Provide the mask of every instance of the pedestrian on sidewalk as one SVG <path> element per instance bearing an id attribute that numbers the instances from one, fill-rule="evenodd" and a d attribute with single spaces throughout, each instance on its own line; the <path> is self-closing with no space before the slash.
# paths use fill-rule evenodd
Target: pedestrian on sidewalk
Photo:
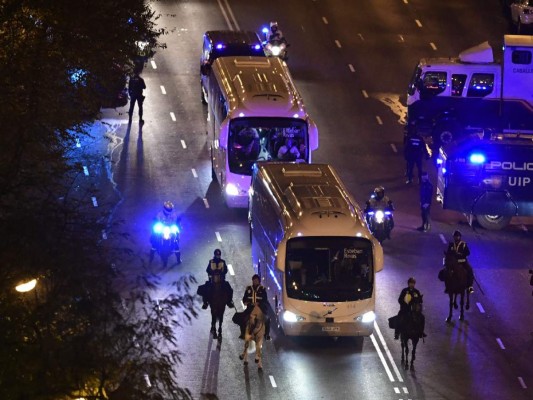
<path id="1" fill-rule="evenodd" d="M 433 196 L 433 186 L 429 180 L 428 172 L 424 172 L 421 174 L 420 197 L 420 204 L 421 210 L 422 224 L 417 230 L 426 232 L 430 230 L 430 214 L 431 204 Z"/>
<path id="2" fill-rule="evenodd" d="M 138 103 L 139 113 L 139 122 L 141 125 L 144 123 L 143 116 L 143 102 L 145 98 L 143 91 L 146 87 L 144 80 L 140 76 L 138 71 L 136 71 L 129 81 L 128 90 L 130 98 L 129 118 L 129 122 L 131 123 L 134 107 L 136 102 Z"/>

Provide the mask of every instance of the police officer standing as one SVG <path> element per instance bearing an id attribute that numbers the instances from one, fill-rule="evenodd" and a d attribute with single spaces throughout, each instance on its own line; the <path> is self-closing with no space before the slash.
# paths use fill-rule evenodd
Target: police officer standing
<path id="1" fill-rule="evenodd" d="M 143 95 L 143 91 L 146 87 L 144 80 L 140 76 L 137 70 L 129 80 L 128 91 L 130 97 L 129 120 L 131 123 L 134 107 L 136 102 L 138 103 L 139 113 L 139 122 L 141 125 L 144 123 L 143 116 L 143 103 L 145 96 Z"/>
<path id="2" fill-rule="evenodd" d="M 420 194 L 420 205 L 421 209 L 422 225 L 416 229 L 425 232 L 429 231 L 431 226 L 430 221 L 430 213 L 431 205 L 433 194 L 433 186 L 429 180 L 428 172 L 423 172 L 421 177 Z"/>
<path id="3" fill-rule="evenodd" d="M 470 254 L 469 248 L 466 242 L 462 240 L 462 235 L 460 231 L 456 230 L 453 235 L 453 242 L 449 243 L 447 251 L 455 254 L 458 263 L 464 266 L 467 272 L 467 283 L 469 294 L 474 292 L 473 288 L 474 274 L 471 266 L 467 258 Z"/>
<path id="4" fill-rule="evenodd" d="M 404 150 L 404 155 L 406 162 L 406 173 L 407 179 L 406 184 L 412 183 L 413 175 L 413 170 L 415 165 L 417 166 L 419 181 L 421 183 L 422 169 L 422 162 L 424 157 L 429 158 L 429 154 L 427 150 L 426 145 L 424 141 L 415 129 L 406 139 Z"/>
<path id="5" fill-rule="evenodd" d="M 212 285 L 215 279 L 220 279 L 220 280 L 228 292 L 230 301 L 228 302 L 228 306 L 231 308 L 235 307 L 232 299 L 233 297 L 233 290 L 230 284 L 226 280 L 226 276 L 228 272 L 228 268 L 225 260 L 221 258 L 221 249 L 214 249 L 214 257 L 209 262 L 206 269 L 206 272 L 209 278 L 208 283 L 207 292 L 209 293 Z M 203 296 L 203 303 L 202 308 L 207 310 L 208 306 L 208 300 L 206 296 Z"/>
<path id="6" fill-rule="evenodd" d="M 253 310 L 255 305 L 259 306 L 265 317 L 265 339 L 270 341 L 270 319 L 268 316 L 268 311 L 270 307 L 268 300 L 266 289 L 260 283 L 260 277 L 256 273 L 252 278 L 252 285 L 246 287 L 242 300 L 243 304 L 246 306 L 244 322 L 246 321 Z M 244 339 L 245 329 L 245 323 L 240 325 L 241 331 L 240 339 Z"/>

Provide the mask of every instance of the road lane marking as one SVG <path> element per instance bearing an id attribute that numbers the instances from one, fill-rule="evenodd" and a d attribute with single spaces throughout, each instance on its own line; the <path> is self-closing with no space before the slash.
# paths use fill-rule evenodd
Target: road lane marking
<path id="1" fill-rule="evenodd" d="M 203 203 L 204 201 L 205 208 L 209 208 L 209 204 L 207 198 L 203 198 Z"/>
<path id="2" fill-rule="evenodd" d="M 240 30 L 240 27 L 236 20 L 236 19 L 230 6 L 228 2 L 228 0 L 224 0 L 224 2 L 225 4 L 232 21 L 234 25 L 236 30 Z"/>
<path id="3" fill-rule="evenodd" d="M 527 389 L 527 387 L 522 377 L 518 377 L 518 380 L 520 384 L 523 389 Z"/>
<path id="4" fill-rule="evenodd" d="M 176 122 L 176 117 L 174 113 L 175 112 L 170 112 L 170 116 L 172 120 L 172 121 Z"/>
<path id="5" fill-rule="evenodd" d="M 384 368 L 388 376 L 390 381 L 393 382 L 395 381 L 394 377 L 391 372 L 382 353 L 374 336 L 374 334 L 371 334 L 370 337 L 373 343 Z"/>
<path id="6" fill-rule="evenodd" d="M 481 313 L 485 313 L 485 311 L 481 304 L 482 303 L 477 302 L 476 304 L 480 312 Z"/>
<path id="7" fill-rule="evenodd" d="M 443 234 L 439 234 L 439 236 L 443 244 L 447 244 L 446 238 L 445 238 Z"/>
<path id="8" fill-rule="evenodd" d="M 231 24 L 231 23 L 223 6 L 221 2 L 221 0 L 217 0 L 218 3 L 224 18 L 226 22 L 229 29 L 229 30 L 233 31 L 234 29 Z"/>
<path id="9" fill-rule="evenodd" d="M 358 33 L 358 35 L 363 42 L 364 40 L 364 38 L 362 34 L 360 33 Z"/>
<path id="10" fill-rule="evenodd" d="M 348 64 L 348 66 L 351 72 L 354 73 L 355 71 L 355 69 L 352 64 Z"/>
<path id="11" fill-rule="evenodd" d="M 363 97 L 368 98 L 369 96 L 367 92 L 365 91 L 367 90 L 362 90 Z"/>
<path id="12" fill-rule="evenodd" d="M 399 382 L 403 382 L 403 379 L 397 366 L 390 352 L 387 344 L 383 336 L 377 323 L 374 320 L 374 328 L 377 333 L 381 343 L 388 358 L 390 363 L 392 366 L 397 377 Z"/>
<path id="13" fill-rule="evenodd" d="M 184 140 L 181 140 L 182 147 L 185 149 L 187 148 L 187 146 Z"/>
<path id="14" fill-rule="evenodd" d="M 83 166 L 83 170 L 85 175 L 88 176 L 89 176 L 89 171 L 87 167 L 88 166 Z"/>
<path id="15" fill-rule="evenodd" d="M 227 264 L 228 270 L 230 274 L 230 275 L 234 276 L 235 274 L 234 270 L 233 269 L 232 264 Z"/>
<path id="16" fill-rule="evenodd" d="M 150 388 L 151 386 L 152 388 L 152 385 L 149 378 L 148 374 L 144 374 L 144 378 L 146 386 Z"/>
<path id="17" fill-rule="evenodd" d="M 399 388 L 398 387 L 394 387 L 394 390 L 396 394 L 400 394 L 401 392 Z"/>
<path id="18" fill-rule="evenodd" d="M 417 26 L 421 28 L 422 27 L 422 23 L 417 19 L 415 19 L 415 24 L 416 22 Z"/>
<path id="19" fill-rule="evenodd" d="M 504 350 L 506 349 L 501 339 L 500 338 L 496 338 L 496 340 L 501 349 Z"/>
<path id="20" fill-rule="evenodd" d="M 160 85 L 161 91 L 163 95 L 166 95 L 166 90 L 164 86 L 162 85 Z"/>
<path id="21" fill-rule="evenodd" d="M 403 389 L 403 393 L 406 394 L 410 393 L 408 392 L 408 388 L 406 387 L 401 388 Z"/>
<path id="22" fill-rule="evenodd" d="M 397 153 L 398 151 L 396 145 L 393 143 L 391 143 L 391 147 L 394 153 Z"/>
<path id="23" fill-rule="evenodd" d="M 380 125 L 383 125 L 383 123 L 380 117 L 378 116 L 376 116 L 377 123 Z"/>
<path id="24" fill-rule="evenodd" d="M 194 178 L 198 178 L 198 175 L 195 169 L 193 167 L 192 169 L 192 173 Z"/>
<path id="25" fill-rule="evenodd" d="M 151 60 L 151 65 L 153 69 L 157 69 L 157 66 L 154 60 Z"/>
<path id="26" fill-rule="evenodd" d="M 322 19 L 325 25 L 326 24 L 327 26 L 328 22 L 328 21 L 326 17 L 322 17 Z"/>
<path id="27" fill-rule="evenodd" d="M 335 40 L 335 43 L 338 48 L 342 48 L 341 43 L 340 44 L 339 40 Z"/>
<path id="28" fill-rule="evenodd" d="M 430 45 L 432 49 L 436 51 L 437 49 L 436 45 L 432 42 L 430 42 Z"/>
<path id="29" fill-rule="evenodd" d="M 92 201 L 94 207 L 98 207 L 98 205 L 96 197 L 92 196 L 94 197 L 91 197 Z"/>
<path id="30" fill-rule="evenodd" d="M 271 375 L 269 375 L 269 377 L 272 387 L 275 388 L 277 387 L 277 385 L 273 376 Z"/>
<path id="31" fill-rule="evenodd" d="M 217 241 L 220 242 L 222 242 L 222 240 L 221 236 L 219 232 L 215 232 L 216 238 L 217 236 Z"/>

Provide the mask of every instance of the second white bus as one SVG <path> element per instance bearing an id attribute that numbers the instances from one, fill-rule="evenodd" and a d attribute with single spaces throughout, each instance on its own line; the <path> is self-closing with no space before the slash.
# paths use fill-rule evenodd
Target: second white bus
<path id="1" fill-rule="evenodd" d="M 250 195 L 249 221 L 253 264 L 272 300 L 279 324 L 286 336 L 369 336 L 373 331 L 375 315 L 374 311 L 376 294 L 375 273 L 383 268 L 383 249 L 368 229 L 361 210 L 348 192 L 333 168 L 326 164 L 276 163 L 256 163 Z"/>
<path id="2" fill-rule="evenodd" d="M 294 84 L 286 64 L 278 58 L 252 57 L 220 57 L 214 61 L 209 72 L 207 133 L 212 141 L 211 149 L 213 178 L 219 181 L 226 203 L 230 207 L 248 207 L 248 191 L 250 187 L 253 164 L 257 161 L 283 160 L 310 163 L 311 153 L 318 148 L 318 134 L 317 127 L 306 112 L 302 99 Z"/>

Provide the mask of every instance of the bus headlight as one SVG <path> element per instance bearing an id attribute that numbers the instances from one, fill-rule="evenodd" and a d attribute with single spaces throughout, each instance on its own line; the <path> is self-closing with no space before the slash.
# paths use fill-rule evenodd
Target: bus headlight
<path id="1" fill-rule="evenodd" d="M 371 323 L 375 320 L 376 316 L 376 315 L 373 311 L 369 311 L 362 315 L 363 316 L 357 317 L 364 323 Z"/>
<path id="2" fill-rule="evenodd" d="M 227 183 L 225 190 L 227 195 L 232 196 L 237 196 L 239 192 L 237 186 L 231 183 L 229 183 L 228 185 Z"/>
<path id="3" fill-rule="evenodd" d="M 285 310 L 283 313 L 283 318 L 285 322 L 289 322 L 294 323 L 292 322 L 297 322 L 305 320 L 305 318 L 297 315 L 290 311 Z"/>

